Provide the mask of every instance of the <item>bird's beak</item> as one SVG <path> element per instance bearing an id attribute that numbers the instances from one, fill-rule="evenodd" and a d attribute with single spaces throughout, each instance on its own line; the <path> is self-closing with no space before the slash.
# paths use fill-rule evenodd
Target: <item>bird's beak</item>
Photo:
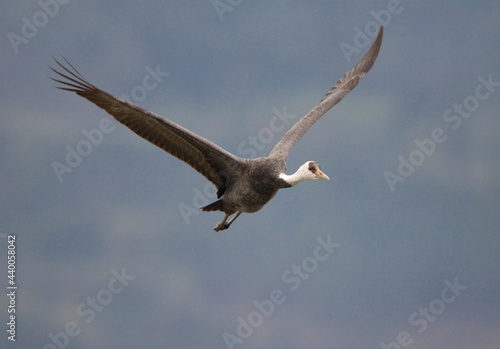
<path id="1" fill-rule="evenodd" d="M 330 180 L 330 178 L 320 170 L 317 170 L 317 178 L 319 179 L 323 179 Z"/>

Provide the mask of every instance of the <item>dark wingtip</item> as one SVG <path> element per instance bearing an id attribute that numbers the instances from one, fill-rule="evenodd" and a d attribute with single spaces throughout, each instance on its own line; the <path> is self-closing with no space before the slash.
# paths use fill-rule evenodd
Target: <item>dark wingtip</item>
<path id="1" fill-rule="evenodd" d="M 381 45 L 382 40 L 383 38 L 384 28 L 382 25 L 379 30 L 379 32 L 375 40 L 376 46 L 380 47 Z"/>
<path id="2" fill-rule="evenodd" d="M 372 57 L 372 61 L 374 62 L 378 55 L 379 51 L 380 50 L 383 37 L 383 26 L 381 26 L 374 42 L 369 50 L 361 60 L 362 62 L 365 58 L 370 57 Z"/>
<path id="3" fill-rule="evenodd" d="M 62 80 L 56 78 L 48 77 L 52 80 L 62 85 L 63 86 L 55 86 L 59 89 L 78 93 L 95 87 L 89 82 L 85 78 L 65 57 L 61 55 L 62 59 L 64 60 L 65 64 L 61 63 L 59 60 L 52 56 L 52 58 L 61 70 L 48 66 L 52 71 L 58 75 L 64 79 Z"/>

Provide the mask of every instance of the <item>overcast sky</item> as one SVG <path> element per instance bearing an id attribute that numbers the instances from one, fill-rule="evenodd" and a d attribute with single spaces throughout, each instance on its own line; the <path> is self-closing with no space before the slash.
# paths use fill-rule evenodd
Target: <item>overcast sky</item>
<path id="1" fill-rule="evenodd" d="M 427 2 L 403 0 L 288 1 L 207 0 L 203 1 L 103 1 L 23 0 L 3 4 L 0 16 L 0 69 L 2 73 L 0 124 L 0 242 L 2 293 L 0 308 L 2 348 L 320 348 L 498 348 L 500 319 L 499 155 L 500 65 L 500 5 L 497 0 Z M 316 105 L 341 76 L 365 54 L 380 24 L 385 26 L 382 48 L 374 67 L 346 97 L 307 132 L 288 157 L 289 173 L 307 160 L 316 160 L 332 181 L 304 181 L 292 189 L 283 190 L 258 213 L 241 215 L 227 231 L 212 231 L 224 213 L 198 210 L 215 199 L 213 186 L 190 167 L 137 136 L 100 109 L 75 94 L 56 89 L 49 66 L 64 55 L 92 84 L 166 117 L 211 140 L 239 157 L 265 156 L 291 125 Z M 9 305 L 7 250 L 16 246 L 15 343 L 8 339 Z"/>

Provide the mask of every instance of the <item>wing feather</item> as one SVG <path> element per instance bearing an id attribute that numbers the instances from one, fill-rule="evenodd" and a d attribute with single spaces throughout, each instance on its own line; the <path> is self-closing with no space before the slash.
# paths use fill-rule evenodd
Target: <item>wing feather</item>
<path id="1" fill-rule="evenodd" d="M 67 66 L 54 59 L 57 64 L 62 70 L 51 69 L 63 79 L 51 79 L 61 84 L 60 89 L 74 92 L 105 110 L 117 120 L 141 137 L 145 139 L 186 163 L 208 179 L 218 188 L 220 197 L 228 183 L 228 179 L 238 175 L 238 170 L 244 165 L 245 160 L 235 156 L 208 140 L 169 120 L 112 95 L 96 87 L 87 80 L 65 59 Z"/>
<path id="2" fill-rule="evenodd" d="M 296 123 L 280 140 L 271 151 L 268 156 L 285 160 L 291 150 L 300 139 L 316 121 L 335 105 L 350 91 L 357 85 L 359 81 L 372 67 L 377 57 L 381 45 L 383 34 L 383 27 L 381 27 L 375 41 L 369 50 L 357 64 L 340 79 L 337 83 L 323 98 L 318 105 Z"/>

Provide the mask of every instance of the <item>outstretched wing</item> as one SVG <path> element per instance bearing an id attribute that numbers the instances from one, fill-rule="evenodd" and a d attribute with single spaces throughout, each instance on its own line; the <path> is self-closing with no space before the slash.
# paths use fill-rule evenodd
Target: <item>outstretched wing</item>
<path id="1" fill-rule="evenodd" d="M 57 74 L 65 80 L 51 79 L 63 85 L 57 88 L 76 93 L 103 109 L 138 135 L 159 147 L 172 155 L 185 162 L 213 183 L 219 190 L 219 198 L 223 193 L 230 177 L 238 174 L 233 171 L 244 163 L 244 159 L 238 158 L 210 141 L 169 120 L 150 112 L 101 90 L 90 83 L 65 59 L 67 66 L 54 59 L 62 71 L 50 68 Z"/>
<path id="2" fill-rule="evenodd" d="M 269 157 L 278 158 L 285 160 L 291 150 L 299 140 L 316 121 L 335 105 L 350 91 L 357 85 L 359 81 L 372 67 L 377 57 L 381 45 L 383 34 L 383 27 L 381 27 L 375 41 L 370 49 L 358 63 L 340 79 L 337 83 L 324 97 L 319 104 L 297 122 L 280 140 L 269 153 Z"/>

